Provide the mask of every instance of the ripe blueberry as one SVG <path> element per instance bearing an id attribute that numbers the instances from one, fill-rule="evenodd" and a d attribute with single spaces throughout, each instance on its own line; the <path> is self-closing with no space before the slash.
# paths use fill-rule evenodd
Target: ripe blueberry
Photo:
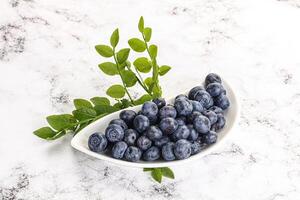
<path id="1" fill-rule="evenodd" d="M 142 115 L 137 115 L 134 120 L 133 123 L 135 130 L 136 130 L 140 133 L 144 132 L 150 125 L 150 121 L 149 120 L 146 116 Z"/>
<path id="2" fill-rule="evenodd" d="M 123 128 L 119 125 L 115 124 L 111 124 L 106 128 L 105 133 L 105 135 L 108 141 L 111 142 L 117 142 L 122 140 L 124 136 L 124 132 Z"/>
<path id="3" fill-rule="evenodd" d="M 204 134 L 208 133 L 211 127 L 211 126 L 210 122 L 208 118 L 204 116 L 197 116 L 194 120 L 193 124 L 195 129 L 196 129 L 198 133 L 199 131 L 199 133 Z"/>
<path id="4" fill-rule="evenodd" d="M 127 126 L 131 127 L 133 123 L 133 121 L 136 115 L 136 112 L 131 110 L 124 110 L 120 112 L 119 117 L 121 119 L 127 124 Z"/>
<path id="5" fill-rule="evenodd" d="M 143 159 L 147 161 L 153 161 L 159 159 L 160 155 L 160 149 L 158 147 L 154 146 L 151 147 L 143 153 Z"/>
<path id="6" fill-rule="evenodd" d="M 173 106 L 169 105 L 162 107 L 159 111 L 159 118 L 162 119 L 168 117 L 176 118 L 177 113 L 175 108 Z"/>
<path id="7" fill-rule="evenodd" d="M 129 146 L 130 144 L 130 146 L 135 144 L 135 142 L 139 135 L 138 132 L 133 129 L 127 129 L 126 131 L 125 129 L 124 136 L 124 140 Z"/>
<path id="8" fill-rule="evenodd" d="M 209 93 L 204 90 L 202 90 L 198 91 L 195 95 L 195 100 L 201 103 L 202 106 L 207 109 L 211 107 L 212 105 L 213 107 L 213 103 L 214 103 L 212 98 Z"/>
<path id="9" fill-rule="evenodd" d="M 149 102 L 145 102 L 143 105 L 141 111 L 142 109 L 142 114 L 148 117 L 148 118 L 152 116 L 156 116 L 158 113 L 158 106 L 153 102 L 147 101 Z"/>
<path id="10" fill-rule="evenodd" d="M 217 82 L 218 83 L 222 83 L 220 76 L 214 73 L 211 73 L 207 75 L 205 79 L 205 85 L 207 86 L 208 84 Z"/>
<path id="11" fill-rule="evenodd" d="M 147 137 L 143 135 L 141 136 L 137 139 L 137 146 L 142 150 L 146 150 L 151 147 L 152 143 L 152 141 Z"/>
<path id="12" fill-rule="evenodd" d="M 221 84 L 216 82 L 215 83 L 211 83 L 207 85 L 206 90 L 212 97 L 216 97 L 225 92 L 225 90 Z"/>
<path id="13" fill-rule="evenodd" d="M 128 146 L 124 141 L 120 141 L 120 142 L 115 143 L 112 149 L 112 157 L 119 159 L 122 159 L 126 150 Z"/>
<path id="14" fill-rule="evenodd" d="M 178 140 L 175 144 L 174 151 L 174 153 L 177 159 L 181 160 L 190 157 L 191 153 L 191 143 L 184 139 L 180 139 L 182 140 Z"/>
<path id="15" fill-rule="evenodd" d="M 124 154 L 126 160 L 133 162 L 138 162 L 136 161 L 140 160 L 142 153 L 140 149 L 138 148 L 133 146 L 129 146 L 126 150 L 125 152 L 125 156 Z"/>
<path id="16" fill-rule="evenodd" d="M 151 140 L 156 140 L 162 138 L 163 134 L 161 130 L 156 126 L 150 126 L 146 131 L 146 136 Z"/>
<path id="17" fill-rule="evenodd" d="M 162 148 L 162 156 L 164 160 L 169 161 L 175 160 L 174 150 L 175 144 L 173 142 L 169 142 L 165 144 Z"/>
<path id="18" fill-rule="evenodd" d="M 178 126 L 177 130 L 173 133 L 174 137 L 174 138 L 176 141 L 180 139 L 187 139 L 189 137 L 190 131 L 186 125 L 181 125 L 183 126 Z"/>
<path id="19" fill-rule="evenodd" d="M 215 123 L 216 123 L 218 118 L 216 113 L 210 110 L 206 110 L 202 112 L 203 115 L 207 117 L 210 121 L 210 123 L 211 125 Z"/>
<path id="20" fill-rule="evenodd" d="M 157 99 L 153 99 L 153 101 L 157 106 L 159 109 L 166 105 L 166 102 L 164 98 L 155 98 Z"/>
<path id="21" fill-rule="evenodd" d="M 129 128 L 128 127 L 126 123 L 124 123 L 126 122 L 121 119 L 114 119 L 108 124 L 113 124 L 120 125 L 124 131 L 125 130 Z"/>
<path id="22" fill-rule="evenodd" d="M 98 152 L 96 153 L 102 152 L 106 149 L 107 145 L 107 143 L 108 143 L 106 138 L 103 134 L 97 133 L 93 133 L 89 138 L 88 143 L 89 149 L 94 152 Z"/>
<path id="23" fill-rule="evenodd" d="M 226 110 L 230 105 L 229 99 L 228 99 L 226 95 L 222 94 L 218 96 L 214 99 L 214 101 L 215 105 L 219 107 L 224 110 Z"/>
<path id="24" fill-rule="evenodd" d="M 177 100 L 175 100 L 174 106 L 176 109 L 178 115 L 181 116 L 187 116 L 191 114 L 193 110 L 193 106 L 191 102 L 189 100 L 179 99 Z"/>
<path id="25" fill-rule="evenodd" d="M 167 134 L 171 134 L 178 128 L 178 124 L 176 120 L 174 118 L 168 117 L 167 118 L 163 118 L 161 121 L 160 120 L 159 127 L 163 133 Z"/>
<path id="26" fill-rule="evenodd" d="M 197 86 L 193 88 L 189 91 L 188 96 L 188 97 L 190 100 L 194 100 L 195 99 L 195 95 L 199 90 L 203 90 L 205 89 L 201 86 Z"/>

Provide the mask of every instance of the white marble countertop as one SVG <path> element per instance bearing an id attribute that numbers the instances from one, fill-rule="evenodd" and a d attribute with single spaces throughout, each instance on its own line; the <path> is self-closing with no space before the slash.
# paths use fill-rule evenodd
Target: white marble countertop
<path id="1" fill-rule="evenodd" d="M 243 200 L 293 200 L 300 199 L 300 13 L 300 0 L 192 0 L 188 1 L 180 0 L 100 0 L 96 1 L 76 0 L 0 0 L 0 119 L 1 123 L 0 146 L 0 199 L 8 200 L 81 199 L 97 200 L 116 199 L 152 199 Z M 218 72 L 235 87 L 241 99 L 241 117 L 235 135 L 215 152 L 191 164 L 175 167 L 176 179 L 158 184 L 140 170 L 115 166 L 88 157 L 70 147 L 71 136 L 52 142 L 43 141 L 33 135 L 32 131 L 46 124 L 45 117 L 50 114 L 71 112 L 73 98 L 87 98 L 104 94 L 106 88 L 112 81 L 98 70 L 97 64 L 102 60 L 94 50 L 94 45 L 108 41 L 110 34 L 116 27 L 120 28 L 121 44 L 125 45 L 129 37 L 137 36 L 137 22 L 140 15 L 144 16 L 146 23 L 153 28 L 153 41 L 159 45 L 159 61 L 173 66 L 172 71 L 162 80 L 165 96 L 173 96 L 180 91 L 184 91 L 200 82 L 199 78 L 210 71 Z"/>

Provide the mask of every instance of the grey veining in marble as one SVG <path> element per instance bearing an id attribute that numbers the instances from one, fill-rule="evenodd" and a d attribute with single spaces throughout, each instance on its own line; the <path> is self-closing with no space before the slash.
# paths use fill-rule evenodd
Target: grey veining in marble
<path id="1" fill-rule="evenodd" d="M 96 1 L 74 0 L 0 0 L 0 119 L 1 123 L 0 144 L 0 200 L 85 199 L 100 200 L 109 199 L 151 199 L 244 200 L 300 200 L 300 25 L 300 0 L 166 0 L 100 0 Z M 175 167 L 176 179 L 164 181 L 161 185 L 154 182 L 140 170 L 115 166 L 86 156 L 70 148 L 70 136 L 54 142 L 45 142 L 32 135 L 32 130 L 45 125 L 45 116 L 56 113 L 66 113 L 72 111 L 72 99 L 81 97 L 86 98 L 103 95 L 106 89 L 113 81 L 99 72 L 97 66 L 102 60 L 94 50 L 94 45 L 108 41 L 110 33 L 119 26 L 121 38 L 120 44 L 126 47 L 128 38 L 138 36 L 137 23 L 140 15 L 144 15 L 146 23 L 153 28 L 153 42 L 159 44 L 159 63 L 173 66 L 172 71 L 161 80 L 166 96 L 172 96 L 199 83 L 199 77 L 211 71 L 217 72 L 232 84 L 240 97 L 241 105 L 241 118 L 233 137 L 215 152 L 188 165 Z M 136 87 L 135 97 L 142 91 Z"/>

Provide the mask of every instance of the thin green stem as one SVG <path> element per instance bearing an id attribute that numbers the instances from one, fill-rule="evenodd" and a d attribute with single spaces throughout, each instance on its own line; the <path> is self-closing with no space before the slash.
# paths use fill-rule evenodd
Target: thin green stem
<path id="1" fill-rule="evenodd" d="M 115 48 L 113 48 L 113 57 L 115 61 L 117 68 L 118 71 L 122 81 L 122 83 L 126 93 L 130 100 L 133 105 L 135 105 L 134 102 L 133 98 L 131 97 L 130 93 L 129 93 L 124 81 L 123 77 L 120 70 L 118 61 L 117 61 L 115 53 Z"/>
<path id="2" fill-rule="evenodd" d="M 140 74 L 135 67 L 135 70 L 137 73 L 139 77 L 138 77 L 135 75 L 136 78 L 138 82 L 145 91 L 151 96 L 152 96 L 152 95 L 148 89 L 145 85 L 143 79 Z M 132 70 L 131 71 L 131 67 L 130 69 L 126 64 L 127 69 L 135 74 Z"/>

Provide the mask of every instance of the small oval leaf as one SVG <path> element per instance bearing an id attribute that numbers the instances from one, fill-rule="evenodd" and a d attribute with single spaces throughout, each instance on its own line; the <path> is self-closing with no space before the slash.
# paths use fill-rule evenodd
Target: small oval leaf
<path id="1" fill-rule="evenodd" d="M 119 41 L 119 33 L 118 29 L 114 29 L 116 30 L 112 33 L 110 40 L 110 43 L 112 47 L 116 47 Z"/>
<path id="2" fill-rule="evenodd" d="M 106 94 L 113 98 L 122 98 L 125 94 L 125 90 L 123 86 L 121 85 L 114 85 L 110 87 L 109 87 L 106 92 Z"/>
<path id="3" fill-rule="evenodd" d="M 144 20 L 142 15 L 139 20 L 138 27 L 139 31 L 142 33 L 143 33 L 144 27 Z"/>
<path id="4" fill-rule="evenodd" d="M 157 53 L 158 49 L 156 45 L 150 45 L 149 50 L 151 58 L 154 59 L 157 57 Z"/>
<path id="5" fill-rule="evenodd" d="M 149 77 L 145 79 L 144 82 L 148 88 L 153 84 L 153 82 L 152 77 Z"/>
<path id="6" fill-rule="evenodd" d="M 96 45 L 95 48 L 96 50 L 101 56 L 106 57 L 112 57 L 113 55 L 113 51 L 111 47 L 106 45 Z"/>
<path id="7" fill-rule="evenodd" d="M 60 115 L 53 115 L 46 117 L 47 121 L 52 128 L 59 131 L 73 127 L 74 125 L 77 121 L 72 115 L 68 114 L 62 114 Z"/>
<path id="8" fill-rule="evenodd" d="M 122 64 L 123 63 L 127 60 L 129 55 L 130 49 L 128 48 L 123 48 L 125 49 L 120 49 L 122 50 L 118 51 L 117 56 L 118 63 Z"/>
<path id="9" fill-rule="evenodd" d="M 104 97 L 94 97 L 90 99 L 93 104 L 96 105 L 110 105 L 110 100 L 108 98 Z"/>
<path id="10" fill-rule="evenodd" d="M 149 42 L 151 38 L 152 33 L 152 29 L 150 27 L 146 27 L 144 30 L 144 35 L 146 42 Z"/>
<path id="11" fill-rule="evenodd" d="M 74 99 L 73 102 L 74 104 L 76 109 L 85 108 L 91 108 L 93 107 L 91 103 L 87 100 L 83 99 Z"/>
<path id="12" fill-rule="evenodd" d="M 137 70 L 143 73 L 147 73 L 150 72 L 151 68 L 151 64 L 147 58 L 145 57 L 139 57 L 141 58 L 137 58 L 134 62 L 133 65 L 135 66 Z"/>
<path id="13" fill-rule="evenodd" d="M 129 40 L 128 43 L 129 45 L 133 50 L 137 52 L 141 52 L 145 51 L 146 47 L 145 43 L 141 40 L 137 38 L 133 38 Z"/>
<path id="14" fill-rule="evenodd" d="M 164 65 L 160 67 L 159 68 L 159 75 L 162 76 L 166 74 L 171 68 L 170 66 Z"/>
<path id="15" fill-rule="evenodd" d="M 132 71 L 126 70 L 122 71 L 121 73 L 126 87 L 131 87 L 135 85 L 137 81 L 137 79 L 135 75 Z"/>
<path id="16" fill-rule="evenodd" d="M 110 75 L 116 75 L 118 74 L 118 70 L 116 64 L 115 64 L 111 62 L 105 62 L 98 65 L 98 66 L 105 74 Z"/>

